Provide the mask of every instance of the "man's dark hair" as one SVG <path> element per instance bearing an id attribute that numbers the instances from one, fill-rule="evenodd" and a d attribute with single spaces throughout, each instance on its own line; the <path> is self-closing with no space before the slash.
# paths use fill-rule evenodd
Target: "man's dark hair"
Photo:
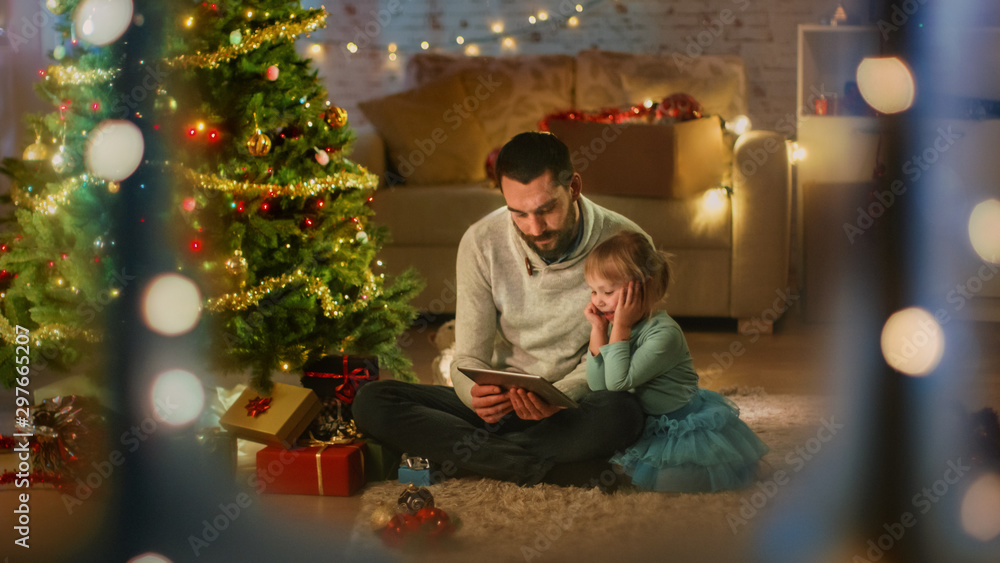
<path id="1" fill-rule="evenodd" d="M 529 183 L 549 171 L 557 185 L 569 186 L 574 172 L 568 147 L 553 134 L 545 132 L 524 132 L 515 136 L 502 147 L 497 157 L 495 168 L 496 181 L 499 186 L 504 176 L 523 184 Z"/>

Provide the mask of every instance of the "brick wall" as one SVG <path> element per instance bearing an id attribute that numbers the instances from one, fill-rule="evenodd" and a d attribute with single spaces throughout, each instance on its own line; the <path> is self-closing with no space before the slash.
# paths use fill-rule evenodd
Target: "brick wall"
<path id="1" fill-rule="evenodd" d="M 328 27 L 301 44 L 304 50 L 317 41 L 324 46 L 324 53 L 313 55 L 334 101 L 347 109 L 355 126 L 364 125 L 364 117 L 356 108 L 356 102 L 401 90 L 406 58 L 426 41 L 436 50 L 459 53 L 474 42 L 483 56 L 516 53 L 574 53 L 587 48 L 666 54 L 696 52 L 741 55 L 746 62 L 749 82 L 749 114 L 756 128 L 771 129 L 780 123 L 794 122 L 798 23 L 818 23 L 831 17 L 837 5 L 837 0 L 574 0 L 348 0 L 331 5 Z M 868 21 L 869 0 L 849 0 L 842 2 L 852 18 Z M 528 18 L 543 9 L 549 12 L 548 20 L 530 24 Z M 511 35 L 517 43 L 514 49 L 505 49 L 499 38 Z M 386 47 L 393 42 L 399 47 L 396 61 L 390 61 Z M 490 29 L 495 22 L 503 22 L 504 32 L 498 35 Z M 565 27 L 564 22 L 573 15 L 579 19 L 576 27 Z M 351 55 L 345 47 L 352 40 L 359 48 Z M 468 39 L 463 47 L 455 41 L 458 34 Z M 579 13 L 574 9 L 578 2 L 584 9 Z"/>

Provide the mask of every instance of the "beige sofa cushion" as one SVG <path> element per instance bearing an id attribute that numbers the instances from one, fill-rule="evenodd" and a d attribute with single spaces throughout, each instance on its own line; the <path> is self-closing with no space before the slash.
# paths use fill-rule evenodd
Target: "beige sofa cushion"
<path id="1" fill-rule="evenodd" d="M 465 101 L 468 95 L 460 76 L 450 76 L 403 92 L 359 103 L 359 107 L 385 140 L 389 159 L 389 167 L 408 184 L 454 184 L 485 180 L 485 158 L 492 148 L 476 116 L 462 114 L 456 107 Z"/>
<path id="2" fill-rule="evenodd" d="M 436 246 L 457 246 L 468 227 L 485 215 L 506 204 L 499 189 L 489 188 L 485 182 L 473 185 L 427 186 L 409 186 L 377 190 L 370 205 L 375 213 L 374 222 L 390 226 L 391 241 L 399 245 L 431 247 Z"/>
<path id="3" fill-rule="evenodd" d="M 610 124 L 571 120 L 553 120 L 549 122 L 550 131 L 569 146 L 572 164 L 582 177 L 588 193 L 665 199 L 693 197 L 711 188 L 719 187 L 723 178 L 724 152 L 721 124 L 717 115 L 673 124 L 652 124 L 644 123 Z"/>
<path id="4" fill-rule="evenodd" d="M 469 96 L 465 107 L 474 112 L 482 125 L 490 147 L 499 147 L 519 132 L 538 130 L 538 122 L 548 114 L 573 108 L 574 58 L 569 55 L 521 55 L 514 57 L 471 57 L 431 53 L 419 53 L 411 56 L 406 69 L 406 85 L 419 86 L 449 75 L 459 75 Z M 477 162 L 482 167 L 484 159 Z"/>
<path id="5" fill-rule="evenodd" d="M 701 103 L 707 114 L 718 115 L 727 120 L 747 112 L 747 91 L 745 66 L 739 56 L 714 56 L 705 55 L 695 58 L 678 55 L 635 54 L 597 50 L 585 50 L 577 54 L 576 95 L 577 109 L 589 110 L 638 104 L 648 99 L 658 101 L 670 94 L 681 92 L 688 93 Z"/>

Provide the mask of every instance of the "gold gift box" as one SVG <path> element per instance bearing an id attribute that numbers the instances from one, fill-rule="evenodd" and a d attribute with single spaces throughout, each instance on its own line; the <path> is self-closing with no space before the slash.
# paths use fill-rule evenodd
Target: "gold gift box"
<path id="1" fill-rule="evenodd" d="M 224 414 L 219 421 L 221 426 L 241 438 L 289 449 L 293 447 L 296 441 L 320 412 L 321 404 L 315 392 L 309 389 L 275 382 L 270 395 L 264 395 L 248 387 Z"/>

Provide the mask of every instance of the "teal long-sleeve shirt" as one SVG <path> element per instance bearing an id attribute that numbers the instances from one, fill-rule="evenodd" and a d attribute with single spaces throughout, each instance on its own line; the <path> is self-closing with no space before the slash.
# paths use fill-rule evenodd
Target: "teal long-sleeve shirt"
<path id="1" fill-rule="evenodd" d="M 645 413 L 652 415 L 666 414 L 685 406 L 697 391 L 698 379 L 683 332 L 677 323 L 663 311 L 658 311 L 649 318 L 633 327 L 628 341 L 610 343 L 600 348 L 598 355 L 592 356 L 588 353 L 586 372 L 589 387 L 593 390 L 631 390 L 637 397 Z"/>

